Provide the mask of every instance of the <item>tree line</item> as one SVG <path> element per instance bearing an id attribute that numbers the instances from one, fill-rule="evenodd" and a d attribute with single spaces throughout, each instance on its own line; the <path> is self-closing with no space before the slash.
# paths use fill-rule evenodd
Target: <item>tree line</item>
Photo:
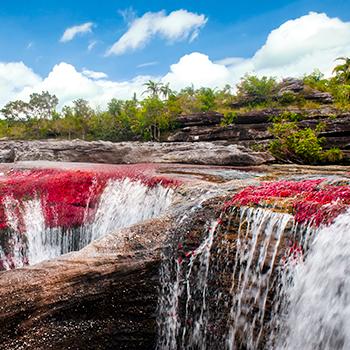
<path id="1" fill-rule="evenodd" d="M 272 77 L 258 77 L 254 75 L 245 75 L 237 85 L 234 94 L 232 87 L 228 85 L 221 89 L 201 88 L 196 90 L 192 85 L 177 92 L 172 90 L 169 85 L 160 82 L 150 81 L 144 84 L 145 90 L 140 99 L 135 94 L 132 99 L 124 100 L 113 98 L 108 104 L 106 109 L 93 109 L 85 99 L 78 99 L 68 106 L 64 106 L 61 111 L 56 110 L 60 100 L 56 96 L 46 91 L 31 94 L 28 102 L 18 100 L 9 102 L 0 111 L 3 117 L 0 121 L 0 138 L 21 139 L 43 139 L 50 138 L 121 141 L 132 140 L 150 140 L 159 141 L 165 133 L 176 127 L 176 117 L 181 114 L 191 114 L 200 112 L 215 111 L 221 112 L 224 116 L 223 123 L 229 124 L 234 122 L 235 110 L 236 106 L 247 109 L 263 107 L 275 107 L 296 104 L 301 107 L 307 106 L 307 101 L 291 96 L 281 96 L 278 100 L 274 98 L 279 85 L 278 81 Z M 339 58 L 342 62 L 334 68 L 334 77 L 327 79 L 318 71 L 304 77 L 304 83 L 319 90 L 331 92 L 335 99 L 336 104 L 340 107 L 349 107 L 350 101 L 350 58 Z"/>

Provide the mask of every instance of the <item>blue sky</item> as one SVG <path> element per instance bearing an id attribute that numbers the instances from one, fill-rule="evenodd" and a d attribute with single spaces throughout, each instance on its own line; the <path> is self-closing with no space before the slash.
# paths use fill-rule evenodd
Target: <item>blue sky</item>
<path id="1" fill-rule="evenodd" d="M 11 97 L 23 88 L 33 87 L 36 81 L 44 80 L 56 65 L 63 62 L 72 66 L 78 72 L 85 70 L 104 72 L 110 82 L 127 82 L 136 77 L 155 77 L 161 79 L 171 72 L 171 65 L 181 62 L 181 58 L 196 52 L 208 56 L 210 63 L 220 62 L 226 58 L 239 57 L 243 59 L 250 59 L 262 48 L 271 32 L 290 20 L 296 20 L 313 12 L 326 15 L 330 24 L 332 19 L 338 18 L 345 26 L 335 33 L 343 35 L 350 18 L 350 0 L 326 0 L 322 1 L 308 0 L 286 1 L 214 1 L 210 0 L 184 1 L 104 1 L 32 0 L 2 1 L 0 12 L 0 62 L 7 63 L 21 62 L 38 77 L 29 77 L 27 81 L 15 86 L 0 86 L 0 92 L 7 88 L 5 95 Z M 165 19 L 174 11 L 183 10 L 194 18 L 187 18 L 192 24 L 181 34 L 173 38 L 166 27 L 179 25 L 169 18 L 160 29 L 148 38 L 146 44 L 114 54 L 106 55 L 107 51 L 131 28 L 135 20 L 142 18 L 147 13 L 157 14 L 161 10 L 165 11 L 147 28 L 151 31 L 154 24 Z M 75 36 L 71 40 L 64 42 L 60 41 L 66 29 L 91 22 L 90 30 Z M 338 52 L 342 53 L 347 50 L 347 42 L 341 41 Z M 318 19 L 325 24 L 320 24 L 320 32 L 327 26 L 327 20 Z M 220 67 L 214 67 L 220 76 L 225 74 Z M 209 79 L 208 86 L 221 81 Z M 241 66 L 235 75 L 245 72 Z M 208 63 L 199 56 L 205 68 Z M 194 40 L 190 40 L 194 33 L 198 34 Z M 9 66 L 5 66 L 3 71 L 10 70 Z M 128 13 L 127 20 L 122 14 Z M 247 69 L 253 67 L 247 64 Z M 235 78 L 231 77 L 232 83 Z"/>
<path id="2" fill-rule="evenodd" d="M 210 0 L 194 1 L 164 1 L 102 1 L 32 0 L 2 1 L 0 12 L 0 44 L 3 49 L 0 52 L 0 61 L 22 61 L 40 74 L 46 75 L 57 62 L 63 61 L 73 64 L 79 69 L 87 68 L 106 72 L 112 79 L 127 79 L 137 74 L 161 74 L 166 72 L 170 64 L 175 62 L 186 53 L 194 51 L 205 52 L 214 60 L 229 56 L 250 56 L 263 44 L 269 32 L 287 20 L 304 15 L 311 11 L 324 12 L 331 16 L 337 16 L 344 20 L 350 20 L 350 1 L 342 0 L 315 1 L 311 0 L 295 1 L 214 1 Z M 171 44 L 156 39 L 144 49 L 116 57 L 104 57 L 105 50 L 126 31 L 127 25 L 118 11 L 132 8 L 139 17 L 148 11 L 155 12 L 165 9 L 168 13 L 175 10 L 184 9 L 207 16 L 209 20 L 194 43 L 178 42 Z M 58 42 L 66 27 L 91 21 L 95 24 L 93 32 L 77 38 L 66 44 Z M 90 52 L 86 49 L 91 41 L 97 41 L 96 46 Z M 140 68 L 136 66 L 149 62 L 159 62 L 155 65 Z"/>

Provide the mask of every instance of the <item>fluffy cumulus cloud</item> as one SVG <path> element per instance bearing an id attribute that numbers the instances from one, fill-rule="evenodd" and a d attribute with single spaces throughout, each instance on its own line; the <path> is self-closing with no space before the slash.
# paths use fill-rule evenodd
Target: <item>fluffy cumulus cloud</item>
<path id="1" fill-rule="evenodd" d="M 92 30 L 93 24 L 92 22 L 88 22 L 83 24 L 70 27 L 65 30 L 61 38 L 60 37 L 60 42 L 65 43 L 72 40 L 78 35 L 79 35 L 91 32 Z"/>
<path id="2" fill-rule="evenodd" d="M 38 85 L 41 81 L 41 77 L 36 74 L 22 62 L 4 63 L 0 63 L 0 106 L 4 105 L 5 103 L 14 98 L 17 94 L 21 93 L 24 89 L 28 88 L 32 88 Z"/>
<path id="3" fill-rule="evenodd" d="M 135 91 L 140 96 L 144 88 L 143 84 L 152 77 L 147 76 L 139 76 L 131 80 L 122 82 L 117 82 L 105 79 L 108 76 L 101 72 L 97 72 L 86 70 L 79 72 L 73 65 L 62 62 L 54 66 L 46 78 L 39 80 L 34 84 L 29 84 L 16 93 L 14 92 L 12 98 L 27 100 L 30 94 L 34 92 L 48 91 L 56 95 L 60 102 L 59 109 L 66 104 L 70 104 L 74 100 L 80 98 L 88 100 L 93 107 L 105 107 L 110 100 L 114 97 L 123 99 L 130 98 Z"/>
<path id="4" fill-rule="evenodd" d="M 96 80 L 100 79 L 104 79 L 108 78 L 108 75 L 106 73 L 102 72 L 98 72 L 86 69 L 85 68 L 82 72 L 82 74 L 89 78 Z"/>
<path id="5" fill-rule="evenodd" d="M 171 66 L 171 71 L 163 78 L 173 86 L 180 87 L 191 82 L 196 86 L 221 86 L 225 83 L 236 84 L 245 73 L 253 73 L 259 76 L 266 75 L 279 78 L 289 76 L 301 76 L 318 68 L 329 77 L 335 64 L 335 59 L 340 56 L 348 56 L 350 52 L 350 23 L 342 21 L 338 18 L 330 18 L 326 14 L 312 12 L 307 15 L 285 22 L 269 34 L 264 45 L 250 58 L 229 57 L 213 62 L 205 55 L 198 53 L 193 53 L 182 57 L 178 63 Z"/>
<path id="6" fill-rule="evenodd" d="M 331 74 L 331 67 L 334 63 L 334 59 L 340 55 L 349 55 L 350 49 L 350 22 L 343 22 L 337 18 L 330 18 L 326 14 L 313 12 L 296 19 L 287 21 L 278 28 L 271 32 L 262 48 L 258 50 L 252 59 L 254 69 L 258 71 L 280 75 L 284 73 L 300 75 L 311 70 L 316 67 L 322 70 L 327 74 Z"/>
<path id="7" fill-rule="evenodd" d="M 178 89 L 192 84 L 196 87 L 207 86 L 222 86 L 230 80 L 230 72 L 228 68 L 223 65 L 214 63 L 210 60 L 208 56 L 200 53 L 194 52 L 181 58 L 178 63 L 171 65 L 169 73 L 164 76 L 163 81 L 168 82 L 173 88 Z"/>
<path id="8" fill-rule="evenodd" d="M 157 81 L 169 82 L 172 88 L 177 89 L 193 84 L 197 87 L 205 86 L 214 87 L 220 87 L 227 83 L 234 85 L 246 72 L 261 75 L 270 75 L 278 77 L 289 76 L 301 76 L 312 71 L 317 67 L 330 76 L 334 63 L 335 58 L 339 56 L 348 56 L 350 52 L 350 23 L 344 22 L 337 18 L 330 18 L 325 14 L 311 13 L 304 16 L 284 23 L 269 34 L 265 43 L 253 56 L 248 58 L 230 57 L 214 62 L 206 55 L 202 53 L 194 52 L 181 57 L 178 62 L 170 66 L 169 72 L 161 77 L 155 77 L 139 75 L 133 79 L 119 82 L 110 80 L 106 74 L 85 69 L 80 72 L 73 66 L 63 62 L 56 65 L 46 77 L 40 77 L 22 62 L 14 63 L 0 63 L 0 105 L 17 98 L 27 99 L 30 93 L 46 90 L 57 95 L 60 100 L 60 107 L 78 98 L 84 98 L 90 101 L 93 106 L 105 106 L 111 98 L 130 98 L 135 91 L 139 97 L 144 89 L 143 84 L 150 79 Z M 188 36 L 192 35 L 178 29 L 169 29 L 167 38 L 177 38 L 182 35 Z M 170 16 L 161 15 L 166 19 Z"/>
<path id="9" fill-rule="evenodd" d="M 193 40 L 197 37 L 200 30 L 207 22 L 207 18 L 202 14 L 197 14 L 183 10 L 178 10 L 166 15 L 165 11 L 145 13 L 142 17 L 136 18 L 130 21 L 128 30 L 118 41 L 114 43 L 112 47 L 107 51 L 106 55 L 121 55 L 128 51 L 132 51 L 144 47 L 154 36 L 159 36 L 170 42 L 181 40 Z"/>

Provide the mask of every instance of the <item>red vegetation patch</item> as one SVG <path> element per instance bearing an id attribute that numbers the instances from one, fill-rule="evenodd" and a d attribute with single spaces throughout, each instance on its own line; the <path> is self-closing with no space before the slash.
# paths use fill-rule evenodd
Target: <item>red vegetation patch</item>
<path id="1" fill-rule="evenodd" d="M 315 180 L 291 181 L 266 182 L 259 186 L 250 186 L 235 195 L 230 201 L 225 204 L 225 210 L 233 206 L 257 206 L 282 208 L 287 210 L 294 215 L 296 221 L 299 223 L 311 224 L 317 226 L 324 224 L 330 224 L 340 213 L 344 212 L 350 203 L 350 187 L 348 183 L 329 184 L 323 179 Z"/>
<path id="2" fill-rule="evenodd" d="M 121 179 L 128 178 L 134 181 L 140 181 L 149 187 L 153 187 L 160 183 L 165 187 L 178 185 L 177 181 L 160 177 L 153 176 L 149 168 L 145 165 L 138 166 L 128 166 L 112 167 L 110 171 L 71 170 L 49 169 L 19 170 L 13 170 L 9 172 L 4 176 L 0 178 L 0 229 L 6 229 L 8 225 L 5 213 L 5 202 L 7 198 L 13 198 L 19 203 L 12 209 L 17 212 L 17 217 L 22 218 L 18 215 L 24 202 L 31 199 L 40 198 L 43 204 L 46 224 L 49 227 L 75 227 L 92 220 L 101 194 L 106 184 L 109 179 Z M 20 218 L 19 229 L 23 229 L 23 222 Z"/>

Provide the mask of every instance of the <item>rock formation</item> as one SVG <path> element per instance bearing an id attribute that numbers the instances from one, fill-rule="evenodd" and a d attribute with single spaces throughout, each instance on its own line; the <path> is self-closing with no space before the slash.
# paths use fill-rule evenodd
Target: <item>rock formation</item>
<path id="1" fill-rule="evenodd" d="M 200 113 L 197 119 L 191 115 L 187 125 L 185 116 L 181 116 L 181 124 L 185 127 L 180 127 L 167 137 L 167 141 L 172 142 L 205 142 L 224 141 L 231 144 L 243 145 L 248 147 L 259 148 L 257 145 L 266 145 L 271 141 L 272 136 L 268 129 L 272 126 L 272 118 L 281 116 L 286 112 L 295 113 L 302 116 L 300 123 L 301 126 L 314 128 L 321 122 L 325 125 L 325 129 L 320 136 L 325 138 L 325 148 L 338 147 L 344 152 L 346 162 L 350 162 L 350 132 L 349 128 L 350 122 L 350 112 L 338 110 L 330 106 L 323 106 L 323 107 L 312 109 L 288 108 L 284 109 L 270 108 L 245 112 L 238 112 L 234 121 L 231 125 L 221 125 L 217 116 L 205 126 Z"/>
<path id="2" fill-rule="evenodd" d="M 191 143 L 176 143 L 126 142 L 116 143 L 101 141 L 88 142 L 79 140 L 69 141 L 48 140 L 46 141 L 0 141 L 0 162 L 22 161 L 29 160 L 41 160 L 75 162 L 106 163 L 114 164 L 155 163 L 178 163 L 212 165 L 258 165 L 273 161 L 273 157 L 267 153 L 263 152 L 254 152 L 242 146 L 236 145 L 227 145 L 222 143 L 200 142 L 194 145 Z"/>

